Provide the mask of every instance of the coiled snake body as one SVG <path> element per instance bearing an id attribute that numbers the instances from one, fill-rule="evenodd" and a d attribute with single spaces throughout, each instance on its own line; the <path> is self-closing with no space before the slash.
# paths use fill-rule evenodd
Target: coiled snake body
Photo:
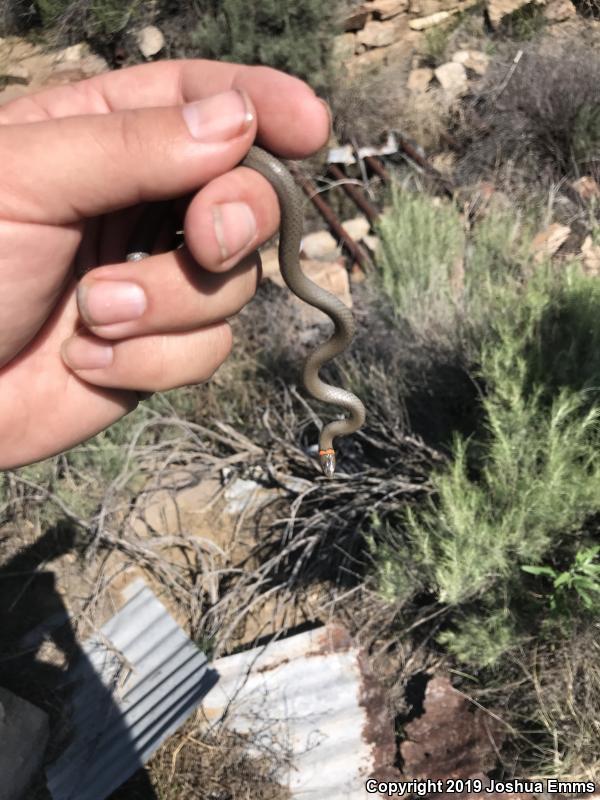
<path id="1" fill-rule="evenodd" d="M 241 164 L 259 172 L 271 183 L 278 196 L 281 214 L 279 249 L 280 272 L 289 289 L 302 300 L 327 314 L 335 324 L 334 335 L 314 351 L 306 360 L 303 371 L 304 386 L 315 399 L 339 406 L 350 414 L 347 418 L 330 422 L 322 428 L 319 441 L 320 461 L 324 474 L 329 477 L 334 474 L 336 463 L 333 441 L 335 437 L 353 433 L 361 427 L 365 419 L 365 409 L 360 399 L 348 391 L 325 383 L 319 376 L 319 370 L 326 363 L 344 351 L 350 344 L 356 328 L 352 313 L 343 302 L 311 281 L 302 271 L 299 260 L 299 254 L 303 229 L 302 196 L 292 176 L 279 160 L 266 151 L 253 146 Z"/>
<path id="2" fill-rule="evenodd" d="M 335 324 L 334 335 L 314 351 L 306 360 L 303 371 L 304 386 L 315 399 L 339 406 L 349 413 L 349 417 L 331 422 L 322 427 L 319 440 L 319 453 L 322 470 L 327 477 L 332 477 L 335 471 L 336 461 L 333 440 L 338 436 L 351 434 L 361 427 L 365 419 L 365 409 L 359 398 L 344 389 L 326 384 L 319 376 L 319 368 L 349 347 L 354 334 L 355 325 L 352 313 L 340 300 L 311 281 L 301 270 L 299 256 L 303 227 L 302 196 L 292 176 L 279 160 L 263 149 L 253 146 L 240 164 L 260 173 L 270 182 L 277 194 L 281 213 L 279 248 L 279 260 L 282 277 L 291 291 L 302 300 L 327 314 Z M 149 213 L 141 222 L 129 243 L 127 258 L 130 262 L 146 258 L 152 250 L 150 239 L 157 224 L 148 223 L 164 211 L 164 203 L 158 203 Z"/>

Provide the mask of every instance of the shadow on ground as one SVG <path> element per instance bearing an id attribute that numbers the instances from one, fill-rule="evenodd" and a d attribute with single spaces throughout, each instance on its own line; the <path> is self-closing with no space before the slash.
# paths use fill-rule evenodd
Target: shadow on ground
<path id="1" fill-rule="evenodd" d="M 45 711 L 50 719 L 50 737 L 44 761 L 46 766 L 56 759 L 72 739 L 71 702 L 74 686 L 66 681 L 67 670 L 77 663 L 79 679 L 85 682 L 95 698 L 97 714 L 102 714 L 114 737 L 119 737 L 121 759 L 132 766 L 133 778 L 128 782 L 129 790 L 127 797 L 133 800 L 158 800 L 149 778 L 136 754 L 136 748 L 124 724 L 119 724 L 121 713 L 79 646 L 67 610 L 55 585 L 55 575 L 49 567 L 53 561 L 77 549 L 78 532 L 69 522 L 63 522 L 49 529 L 34 542 L 18 550 L 0 565 L 0 685 Z M 81 791 L 91 773 L 96 754 L 89 749 L 83 761 L 69 770 L 69 784 L 75 787 L 76 795 L 71 790 L 55 794 L 57 800 L 97 800 L 96 794 Z M 51 800 L 42 769 L 27 793 L 28 800 Z M 2 550 L 13 549 L 7 537 L 20 536 L 16 528 L 3 535 Z M 107 765 L 101 777 L 105 778 L 113 765 Z M 44 651 L 53 655 L 47 661 Z M 120 792 L 110 796 L 125 797 Z"/>

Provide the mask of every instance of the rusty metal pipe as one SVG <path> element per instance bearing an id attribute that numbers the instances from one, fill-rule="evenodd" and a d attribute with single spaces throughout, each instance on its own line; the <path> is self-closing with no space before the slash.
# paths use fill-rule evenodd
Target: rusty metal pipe
<path id="1" fill-rule="evenodd" d="M 327 171 L 329 175 L 337 181 L 339 181 L 341 186 L 344 191 L 353 201 L 361 211 L 365 214 L 371 225 L 375 223 L 379 216 L 379 211 L 368 199 L 360 188 L 354 184 L 349 182 L 348 176 L 335 164 L 330 164 Z"/>
<path id="2" fill-rule="evenodd" d="M 368 167 L 384 181 L 384 182 L 389 183 L 391 179 L 390 174 L 381 161 L 377 158 L 373 156 L 366 156 L 364 160 Z"/>
<path id="3" fill-rule="evenodd" d="M 422 156 L 403 136 L 397 134 L 399 146 L 405 154 L 419 166 L 428 174 L 437 181 L 446 194 L 452 199 L 454 196 L 454 188 L 453 184 L 442 176 L 429 162 L 426 157 Z"/>
<path id="4" fill-rule="evenodd" d="M 298 184 L 307 196 L 313 203 L 327 224 L 334 235 L 340 240 L 356 263 L 366 270 L 370 267 L 370 259 L 360 246 L 351 237 L 345 230 L 333 210 L 329 205 L 320 195 L 315 185 L 296 168 L 291 165 L 289 168 Z"/>

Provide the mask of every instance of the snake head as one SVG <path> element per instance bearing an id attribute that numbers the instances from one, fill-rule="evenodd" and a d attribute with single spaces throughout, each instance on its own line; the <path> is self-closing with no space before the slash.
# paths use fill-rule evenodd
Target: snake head
<path id="1" fill-rule="evenodd" d="M 322 471 L 326 477 L 330 478 L 334 475 L 336 467 L 336 461 L 335 452 L 332 448 L 327 450 L 321 450 L 319 454 Z"/>

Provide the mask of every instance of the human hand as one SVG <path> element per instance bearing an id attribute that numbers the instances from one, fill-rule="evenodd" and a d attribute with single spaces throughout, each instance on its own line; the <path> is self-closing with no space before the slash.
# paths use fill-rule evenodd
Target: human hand
<path id="1" fill-rule="evenodd" d="M 196 60 L 158 62 L 109 73 L 14 100 L 0 109 L 0 162 L 3 166 L 0 193 L 0 469 L 13 468 L 54 455 L 94 435 L 137 407 L 139 391 L 159 391 L 207 380 L 230 353 L 232 337 L 226 318 L 240 310 L 256 291 L 260 268 L 256 247 L 276 233 L 280 212 L 274 189 L 257 171 L 237 166 L 254 140 L 281 157 L 302 158 L 318 150 L 327 140 L 330 125 L 326 107 L 303 82 L 272 69 Z M 127 242 L 146 202 L 183 197 L 190 199 L 184 219 L 185 246 L 169 252 L 164 230 L 152 255 L 140 262 L 125 262 Z M 76 272 L 98 266 L 76 286 Z"/>

